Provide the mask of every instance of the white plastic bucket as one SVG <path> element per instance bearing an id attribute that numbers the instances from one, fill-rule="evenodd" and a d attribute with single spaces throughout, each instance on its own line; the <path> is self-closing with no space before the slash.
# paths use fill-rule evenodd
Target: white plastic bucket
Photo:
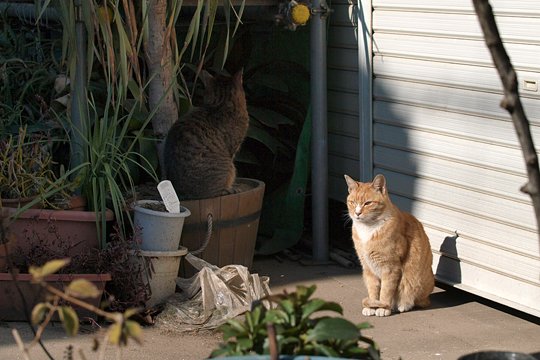
<path id="1" fill-rule="evenodd" d="M 158 211 L 150 209 L 144 207 L 145 204 L 163 204 L 163 201 L 151 200 L 139 200 L 134 205 L 135 240 L 140 243 L 140 250 L 153 251 L 173 251 L 179 249 L 180 241 L 185 218 L 191 214 L 189 210 L 181 205 L 181 213 L 170 213 L 166 211 Z"/>
<path id="2" fill-rule="evenodd" d="M 150 285 L 151 295 L 146 304 L 147 308 L 164 302 L 167 298 L 175 293 L 176 285 L 176 280 L 178 273 L 181 258 L 187 254 L 188 250 L 181 246 L 179 250 L 171 251 L 140 251 L 139 261 L 144 261 L 143 268 L 147 270 L 147 276 L 145 276 L 145 282 Z"/>

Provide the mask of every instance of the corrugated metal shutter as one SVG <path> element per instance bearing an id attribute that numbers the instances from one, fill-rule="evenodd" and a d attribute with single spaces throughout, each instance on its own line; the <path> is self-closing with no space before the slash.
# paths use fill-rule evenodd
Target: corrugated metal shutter
<path id="1" fill-rule="evenodd" d="M 373 173 L 382 173 L 387 177 L 394 202 L 403 209 L 411 212 L 423 222 L 430 238 L 434 254 L 434 266 L 438 279 L 540 317 L 540 250 L 533 210 L 528 197 L 518 190 L 527 180 L 520 148 L 509 115 L 498 106 L 502 96 L 500 81 L 484 43 L 470 0 L 372 0 L 364 4 L 372 3 L 373 59 L 372 110 L 372 133 L 359 135 L 352 124 L 339 138 L 335 126 L 329 126 L 337 143 L 331 150 L 353 161 L 359 158 L 358 149 L 363 136 L 372 140 Z M 540 80 L 540 2 L 536 0 L 491 0 L 504 42 L 519 76 L 522 98 L 537 146 L 540 142 L 540 91 L 534 89 Z M 354 99 L 354 88 L 351 84 L 351 97 L 341 97 L 328 107 L 338 114 L 344 109 L 353 109 L 362 100 Z M 350 166 L 344 162 L 344 172 L 356 175 L 360 165 Z M 352 63 L 357 54 L 350 54 L 350 60 L 341 60 L 339 64 Z M 331 37 L 330 57 L 338 40 Z M 331 197 L 344 196 L 343 190 L 333 191 Z M 338 53 L 355 51 L 341 47 L 335 47 Z M 339 115 L 334 124 L 343 124 L 345 119 Z M 332 73 L 342 71 L 329 68 L 329 85 Z M 530 85 L 531 90 L 524 89 L 525 81 Z M 350 145 L 343 138 L 356 142 Z M 336 167 L 331 170 L 338 172 L 343 169 Z"/>
<path id="2" fill-rule="evenodd" d="M 329 190 L 332 197 L 343 201 L 345 193 L 343 174 L 347 173 L 355 176 L 359 176 L 361 163 L 360 148 L 359 94 L 358 47 L 356 25 L 356 7 L 349 4 L 348 0 L 336 0 L 331 3 L 332 12 L 330 16 L 330 26 L 328 36 L 328 54 L 327 58 L 328 64 L 328 140 Z"/>

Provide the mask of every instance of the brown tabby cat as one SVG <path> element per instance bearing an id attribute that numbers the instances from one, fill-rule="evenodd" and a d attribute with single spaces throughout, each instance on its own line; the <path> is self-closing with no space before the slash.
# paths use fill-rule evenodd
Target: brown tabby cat
<path id="1" fill-rule="evenodd" d="M 385 177 L 379 174 L 369 183 L 358 182 L 345 175 L 349 193 L 347 200 L 348 213 L 353 222 L 352 231 L 352 239 L 363 268 L 363 278 L 368 291 L 368 297 L 362 300 L 363 307 L 362 314 L 366 316 L 389 316 L 395 308 L 400 312 L 408 311 L 415 306 L 426 307 L 430 304 L 429 296 L 434 287 L 434 278 L 432 270 L 432 255 L 429 241 L 422 225 L 413 215 L 400 210 L 391 202 L 387 190 Z"/>
<path id="2" fill-rule="evenodd" d="M 233 160 L 246 135 L 249 124 L 249 120 L 242 80 L 242 69 L 231 78 L 218 76 L 212 77 L 206 70 L 200 74 L 205 88 L 203 106 L 195 108 L 177 121 L 170 130 L 167 136 L 164 149 L 165 169 L 166 176 L 172 183 L 180 199 L 198 199 L 214 197 L 233 192 L 233 186 L 236 176 L 236 170 Z"/>

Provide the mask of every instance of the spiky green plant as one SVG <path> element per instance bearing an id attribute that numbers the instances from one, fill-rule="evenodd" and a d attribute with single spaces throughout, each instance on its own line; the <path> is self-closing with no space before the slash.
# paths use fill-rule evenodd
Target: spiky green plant
<path id="1" fill-rule="evenodd" d="M 101 234 L 101 247 L 105 248 L 106 234 L 105 209 L 111 207 L 114 213 L 120 229 L 124 231 L 124 225 L 128 225 L 131 221 L 128 215 L 129 206 L 126 202 L 127 195 L 135 193 L 135 183 L 132 175 L 134 166 L 150 176 L 156 181 L 155 165 L 136 148 L 144 135 L 144 130 L 155 114 L 155 110 L 147 115 L 143 122 L 135 125 L 134 115 L 141 104 L 134 102 L 127 110 L 123 107 L 121 101 L 114 101 L 112 91 L 108 91 L 107 99 L 102 110 L 98 108 L 93 98 L 90 98 L 87 118 L 91 120 L 81 135 L 85 151 L 83 165 L 77 176 L 76 182 L 80 184 L 82 192 L 88 200 L 89 209 L 100 213 L 101 219 L 98 228 Z"/>

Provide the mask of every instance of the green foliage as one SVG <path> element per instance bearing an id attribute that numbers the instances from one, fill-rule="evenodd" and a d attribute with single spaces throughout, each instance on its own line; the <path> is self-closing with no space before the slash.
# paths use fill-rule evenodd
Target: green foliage
<path id="1" fill-rule="evenodd" d="M 276 61 L 259 64 L 255 63 L 245 71 L 244 81 L 250 117 L 250 125 L 246 139 L 236 159 L 239 169 L 239 173 L 243 176 L 258 178 L 265 182 L 270 192 L 278 188 L 290 179 L 293 172 L 297 142 L 307 113 L 307 102 L 302 98 L 304 90 L 299 88 L 299 83 L 309 84 L 309 75 L 307 71 L 302 65 L 288 61 Z"/>
<path id="2" fill-rule="evenodd" d="M 99 68 L 107 84 L 112 87 L 112 91 L 122 93 L 125 99 L 132 97 L 142 101 L 146 86 L 153 74 L 146 74 L 142 60 L 146 44 L 156 40 L 150 32 L 149 15 L 154 10 L 147 1 L 123 0 L 108 0 L 105 5 L 99 0 L 81 1 L 80 13 L 87 33 L 88 54 L 96 54 L 80 60 L 85 61 L 89 76 L 94 68 Z M 166 11 L 167 15 L 164 41 L 171 45 L 171 60 L 177 73 L 180 70 L 189 54 L 192 62 L 196 56 L 201 64 L 205 62 L 206 54 L 216 31 L 214 27 L 218 9 L 219 0 L 197 1 L 192 17 L 188 20 L 187 31 L 182 31 L 183 37 L 178 36 L 176 29 L 180 22 L 180 17 L 183 6 L 183 0 L 168 0 Z M 75 21 L 78 10 L 72 1 L 51 0 L 44 3 L 41 13 L 49 6 L 54 6 L 61 15 L 63 32 L 62 47 L 63 60 L 67 65 L 69 77 L 74 78 L 77 55 L 77 40 L 75 28 Z M 238 9 L 234 9 L 231 2 L 222 3 L 225 20 L 224 29 L 225 34 L 222 67 L 227 55 L 230 41 L 240 22 L 244 7 L 243 0 Z M 172 89 L 178 101 L 178 93 L 189 93 L 189 89 L 182 87 L 183 83 L 175 83 Z"/>
<path id="3" fill-rule="evenodd" d="M 295 292 L 271 296 L 254 305 L 253 309 L 245 314 L 244 322 L 234 319 L 229 321 L 220 328 L 223 333 L 223 339 L 225 343 L 220 344 L 220 347 L 212 352 L 211 357 L 270 353 L 269 325 L 274 326 L 276 330 L 276 337 L 279 355 L 310 355 L 362 359 L 379 359 L 379 351 L 375 343 L 370 339 L 362 336 L 361 330 L 369 328 L 370 324 L 364 323 L 356 325 L 344 318 L 325 316 L 314 318 L 314 314 L 321 312 L 332 312 L 342 315 L 343 309 L 339 304 L 312 297 L 316 289 L 315 285 L 310 287 L 298 286 Z M 268 310 L 262 305 L 265 300 L 269 301 L 277 306 Z M 362 342 L 368 346 L 361 346 Z"/>
<path id="4" fill-rule="evenodd" d="M 53 104 L 53 99 L 56 95 L 53 90 L 56 77 L 60 72 L 60 65 L 58 64 L 60 39 L 61 34 L 56 28 L 27 22 L 23 20 L 9 17 L 3 12 L 0 16 L 0 116 L 0 134 L 16 134 L 20 126 L 27 126 L 28 132 L 43 131 L 51 132 L 51 129 L 59 129 L 51 120 L 49 109 Z M 49 36 L 41 36 L 44 29 Z"/>

